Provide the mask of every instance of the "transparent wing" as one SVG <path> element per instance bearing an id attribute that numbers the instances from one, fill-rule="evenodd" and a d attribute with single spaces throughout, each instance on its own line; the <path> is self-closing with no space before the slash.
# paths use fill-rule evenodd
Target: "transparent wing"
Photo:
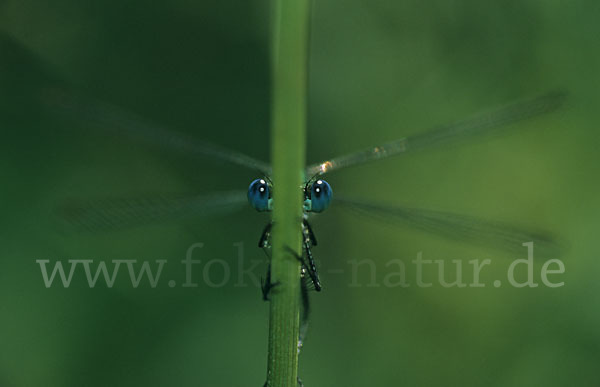
<path id="1" fill-rule="evenodd" d="M 195 196 L 170 196 L 166 195 L 150 197 L 134 198 L 104 199 L 75 202 L 64 205 L 58 209 L 58 215 L 66 221 L 68 225 L 80 230 L 91 231 L 113 230 L 153 223 L 193 218 L 226 213 L 238 210 L 247 204 L 246 191 L 228 191 Z"/>
<path id="2" fill-rule="evenodd" d="M 390 223 L 401 225 L 473 244 L 491 247 L 511 253 L 517 256 L 522 257 L 525 250 L 522 244 L 530 241 L 534 242 L 534 255 L 543 259 L 559 256 L 563 249 L 552 235 L 538 230 L 530 230 L 502 222 L 482 219 L 475 217 L 433 210 L 375 204 L 345 197 L 336 197 L 334 201 L 362 215 Z"/>
<path id="3" fill-rule="evenodd" d="M 183 134 L 168 130 L 160 126 L 145 121 L 140 117 L 110 104 L 64 91 L 60 89 L 45 90 L 42 96 L 44 103 L 51 108 L 74 118 L 95 124 L 101 130 L 127 136 L 131 139 L 148 143 L 152 145 L 175 150 L 193 156 L 199 156 L 224 161 L 248 168 L 259 172 L 263 175 L 269 175 L 271 171 L 270 165 L 247 155 L 192 138 Z"/>
<path id="4" fill-rule="evenodd" d="M 343 168 L 393 156 L 400 154 L 428 148 L 491 133 L 498 128 L 520 121 L 553 111 L 561 106 L 566 96 L 566 92 L 556 91 L 532 99 L 512 104 L 486 114 L 482 114 L 453 124 L 436 128 L 426 132 L 403 138 L 378 146 L 370 148 L 347 155 L 335 158 L 307 167 L 306 176 L 313 176 L 317 174 L 322 174 Z"/>

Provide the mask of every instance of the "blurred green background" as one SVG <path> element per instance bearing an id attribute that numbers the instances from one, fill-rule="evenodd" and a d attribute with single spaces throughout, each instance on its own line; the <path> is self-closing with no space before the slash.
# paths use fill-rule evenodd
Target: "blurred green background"
<path id="1" fill-rule="evenodd" d="M 533 386 L 599 386 L 600 336 L 598 205 L 600 49 L 600 4 L 596 1 L 316 1 L 312 25 L 307 159 L 310 163 L 417 132 L 511 101 L 561 87 L 570 91 L 567 106 L 559 112 L 519 124 L 509 135 L 442 150 L 408 155 L 333 173 L 327 178 L 335 192 L 391 203 L 446 210 L 550 230 L 566 245 L 564 287 L 525 289 L 490 286 L 494 279 L 503 279 L 511 258 L 501 252 L 374 222 L 331 208 L 312 222 L 320 244 L 312 251 L 319 260 L 324 292 L 312 295 L 313 312 L 308 340 L 300 356 L 300 374 L 306 386 Z M 236 286 L 238 250 L 234 243 L 243 242 L 245 261 L 260 260 L 256 275 L 264 273 L 264 253 L 254 246 L 268 218 L 248 208 L 235 214 L 98 233 L 82 233 L 63 228 L 53 209 L 70 200 L 169 193 L 203 193 L 245 188 L 257 175 L 238 167 L 194 159 L 96 131 L 90 123 L 61 119 L 40 106 L 39 91 L 51 85 L 68 85 L 83 94 L 110 103 L 188 135 L 269 160 L 269 9 L 266 1 L 103 1 L 57 0 L 53 2 L 2 0 L 0 4 L 0 102 L 2 201 L 0 289 L 0 386 L 260 386 L 265 380 L 268 310 L 256 285 Z M 401 258 L 408 266 L 420 250 L 425 259 L 492 259 L 493 267 L 481 274 L 486 288 L 352 287 L 351 259 L 372 259 L 377 265 L 378 282 L 389 272 L 387 261 Z M 145 281 L 135 290 L 123 270 L 110 290 L 101 282 L 91 289 L 80 270 L 69 288 L 44 286 L 37 260 L 92 259 L 109 263 L 112 259 L 169 260 L 155 289 Z M 189 245 L 204 242 L 193 257 L 204 261 L 193 273 L 199 288 L 168 287 L 167 279 L 184 280 L 181 262 Z M 202 280 L 202 266 L 215 257 L 231 263 L 231 279 L 224 287 L 209 287 Z M 218 264 L 211 271 L 216 281 L 224 275 Z M 359 283 L 368 284 L 369 273 L 360 271 Z M 425 276 L 434 281 L 438 271 L 430 270 Z"/>

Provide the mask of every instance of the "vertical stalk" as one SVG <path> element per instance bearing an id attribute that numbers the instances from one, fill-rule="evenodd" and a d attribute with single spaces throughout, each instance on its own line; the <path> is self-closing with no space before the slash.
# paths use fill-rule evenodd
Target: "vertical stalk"
<path id="1" fill-rule="evenodd" d="M 300 263 L 289 249 L 294 250 L 298 256 L 301 252 L 301 227 L 303 196 L 301 189 L 304 177 L 306 138 L 305 139 L 308 38 L 310 0 L 272 0 L 272 57 L 271 156 L 273 168 L 273 200 L 274 198 L 271 270 L 273 283 L 278 283 L 271 293 L 268 357 L 267 385 L 275 387 L 297 387 L 297 380 L 300 291 Z"/>

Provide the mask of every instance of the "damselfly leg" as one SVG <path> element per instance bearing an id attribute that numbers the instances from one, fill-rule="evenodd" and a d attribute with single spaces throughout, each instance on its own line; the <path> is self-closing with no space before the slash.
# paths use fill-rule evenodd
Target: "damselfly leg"
<path id="1" fill-rule="evenodd" d="M 303 237 L 303 248 L 306 258 L 300 257 L 302 263 L 306 273 L 308 274 L 316 291 L 320 291 L 322 287 L 321 286 L 315 262 L 312 254 L 311 247 L 316 246 L 317 242 L 314 234 L 311 227 L 306 218 L 304 218 L 303 221 L 302 231 Z"/>
<path id="2" fill-rule="evenodd" d="M 269 300 L 269 294 L 272 288 L 276 287 L 280 282 L 271 283 L 271 250 L 270 239 L 271 231 L 273 223 L 269 222 L 264 228 L 258 243 L 258 247 L 263 249 L 268 259 L 268 263 L 266 277 L 264 280 L 261 280 L 261 288 L 264 302 Z"/>

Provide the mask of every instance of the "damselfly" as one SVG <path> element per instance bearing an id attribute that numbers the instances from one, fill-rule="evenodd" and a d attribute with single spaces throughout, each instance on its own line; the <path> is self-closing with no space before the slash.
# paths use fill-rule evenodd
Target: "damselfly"
<path id="1" fill-rule="evenodd" d="M 498 222 L 445 212 L 408 207 L 383 205 L 333 192 L 332 187 L 323 179 L 323 175 L 349 167 L 421 150 L 458 143 L 496 133 L 506 132 L 518 122 L 554 111 L 562 105 L 566 96 L 565 92 L 555 91 L 538 97 L 513 103 L 453 124 L 444 126 L 308 166 L 305 170 L 306 182 L 301 188 L 304 198 L 303 242 L 307 269 L 316 291 L 322 287 L 310 259 L 312 246 L 316 245 L 316 239 L 308 220 L 311 214 L 324 212 L 332 202 L 376 219 L 403 223 L 418 229 L 510 251 L 521 249 L 520 242 L 532 240 L 542 248 L 552 249 L 556 247 L 552 238 L 546 234 Z M 193 157 L 209 158 L 234 164 L 255 171 L 258 176 L 247 189 L 184 197 L 160 196 L 118 200 L 112 199 L 90 201 L 64 206 L 62 214 L 72 223 L 88 230 L 114 229 L 160 221 L 194 217 L 236 210 L 249 203 L 256 211 L 269 212 L 275 199 L 270 164 L 241 153 L 204 142 L 144 121 L 142 118 L 109 104 L 56 89 L 43 92 L 44 103 L 52 109 L 91 124 L 103 131 L 110 131 L 134 140 L 177 151 Z M 270 229 L 268 225 L 261 234 L 259 248 L 269 247 Z"/>
<path id="2" fill-rule="evenodd" d="M 306 181 L 301 188 L 304 196 L 302 228 L 302 255 L 298 257 L 301 262 L 303 308 L 299 349 L 303 342 L 308 321 L 308 289 L 321 290 L 322 286 L 312 252 L 317 240 L 309 222 L 311 214 L 324 212 L 333 202 L 368 216 L 403 224 L 426 231 L 483 244 L 513 252 L 520 248 L 523 242 L 534 241 L 538 249 L 548 252 L 556 250 L 555 240 L 546 234 L 498 222 L 445 212 L 398 206 L 388 206 L 333 193 L 333 188 L 322 178 L 325 174 L 377 160 L 502 132 L 518 122 L 554 111 L 561 106 L 565 98 L 564 92 L 552 92 L 535 98 L 514 103 L 465 120 L 343 156 L 337 157 L 306 167 L 305 172 Z M 52 107 L 84 121 L 95 123 L 97 127 L 158 146 L 180 151 L 192 156 L 206 157 L 235 164 L 256 171 L 258 175 L 246 190 L 224 192 L 188 197 L 160 197 L 137 199 L 103 200 L 65 206 L 63 214 L 71 222 L 81 227 L 92 230 L 112 229 L 160 221 L 201 216 L 239 209 L 248 203 L 259 212 L 270 212 L 277 197 L 271 175 L 271 165 L 238 152 L 226 149 L 169 131 L 159 126 L 148 123 L 136 116 L 111 105 L 94 101 L 56 90 L 49 90 L 44 95 L 44 100 Z M 272 223 L 268 223 L 260 236 L 258 246 L 269 254 Z M 271 285 L 269 268 L 262 288 L 263 296 L 267 300 Z"/>

